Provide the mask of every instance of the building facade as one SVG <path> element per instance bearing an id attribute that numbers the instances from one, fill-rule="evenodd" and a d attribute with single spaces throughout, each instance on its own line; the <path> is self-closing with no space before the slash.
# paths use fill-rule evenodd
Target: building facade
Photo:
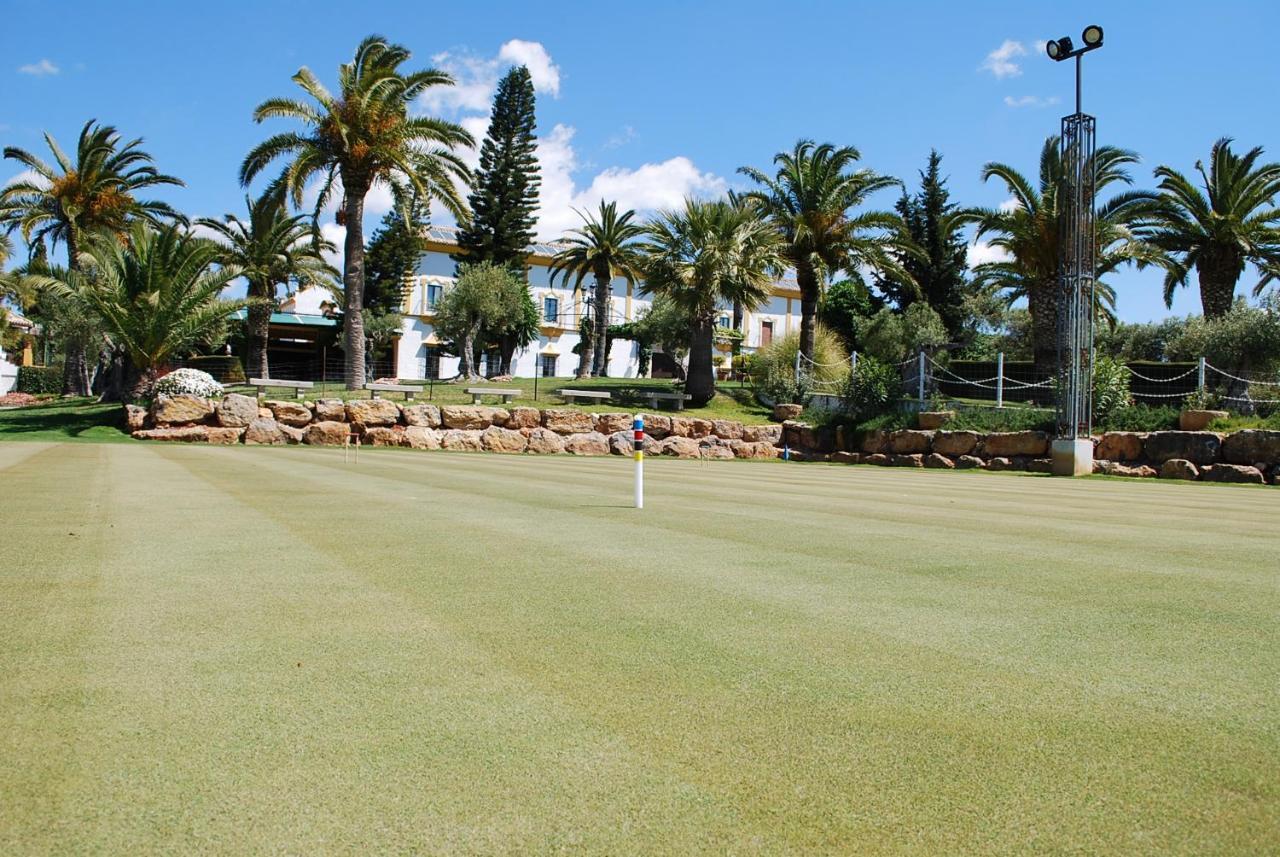
<path id="1" fill-rule="evenodd" d="M 404 304 L 402 333 L 394 349 L 395 376 L 403 379 L 450 378 L 458 373 L 458 358 L 443 353 L 444 342 L 437 336 L 433 322 L 437 303 L 455 282 L 456 264 L 450 255 L 458 252 L 456 228 L 435 225 L 428 228 L 424 253 L 411 277 Z M 587 297 L 594 288 L 594 279 L 588 276 L 579 289 L 559 275 L 553 283 L 550 274 L 551 259 L 565 246 L 554 242 L 530 245 L 526 277 L 542 319 L 537 341 L 514 355 L 511 372 L 518 377 L 566 377 L 574 375 L 579 360 L 573 349 L 579 344 L 579 321 L 587 311 Z M 752 352 L 799 326 L 800 293 L 793 279 L 785 278 L 775 284 L 769 299 L 758 311 L 743 313 L 743 351 Z M 630 285 L 620 278 L 613 281 L 608 323 L 616 324 L 635 320 L 652 301 L 640 294 L 640 283 Z M 639 365 L 637 344 L 628 340 L 614 340 L 609 352 L 608 375 L 626 379 L 637 375 Z M 497 355 L 486 355 L 480 368 L 487 375 L 497 371 Z M 732 327 L 732 309 L 724 307 L 718 321 L 719 326 Z M 724 345 L 721 350 L 727 357 L 730 346 Z"/>

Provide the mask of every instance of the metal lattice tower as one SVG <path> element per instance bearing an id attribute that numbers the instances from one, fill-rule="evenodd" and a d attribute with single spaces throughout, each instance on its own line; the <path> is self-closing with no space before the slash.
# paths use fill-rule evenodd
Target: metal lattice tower
<path id="1" fill-rule="evenodd" d="M 1072 440 L 1089 437 L 1092 427 L 1092 387 L 1096 249 L 1095 210 L 1095 118 L 1079 111 L 1062 119 L 1060 153 L 1065 175 L 1059 202 L 1061 241 L 1060 276 L 1057 306 L 1057 348 L 1058 370 L 1057 421 L 1058 437 Z"/>

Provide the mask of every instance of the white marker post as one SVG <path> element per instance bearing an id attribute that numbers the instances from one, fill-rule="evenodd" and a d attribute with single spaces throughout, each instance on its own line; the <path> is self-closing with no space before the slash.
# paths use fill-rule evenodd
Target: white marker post
<path id="1" fill-rule="evenodd" d="M 635 467 L 634 506 L 638 509 L 643 509 L 643 465 L 644 425 L 643 416 L 638 414 L 634 417 L 633 426 L 633 444 Z"/>

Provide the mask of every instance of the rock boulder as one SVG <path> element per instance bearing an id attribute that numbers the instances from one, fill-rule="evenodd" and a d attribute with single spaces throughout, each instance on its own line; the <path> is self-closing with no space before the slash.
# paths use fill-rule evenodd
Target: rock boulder
<path id="1" fill-rule="evenodd" d="M 609 442 L 607 437 L 599 432 L 592 431 L 572 434 L 565 439 L 565 451 L 573 455 L 586 456 L 609 455 Z"/>
<path id="2" fill-rule="evenodd" d="M 740 422 L 736 421 L 719 419 L 712 421 L 712 433 L 716 436 L 725 439 L 743 439 L 744 427 Z"/>
<path id="3" fill-rule="evenodd" d="M 232 393 L 226 395 L 216 407 L 217 422 L 221 426 L 226 427 L 245 428 L 257 417 L 258 406 L 255 398 L 239 394 Z"/>
<path id="4" fill-rule="evenodd" d="M 304 431 L 303 442 L 310 445 L 320 445 L 341 446 L 346 444 L 351 428 L 348 423 L 335 421 L 317 421 L 308 425 Z"/>
<path id="5" fill-rule="evenodd" d="M 348 422 L 360 424 L 367 427 L 396 425 L 399 421 L 400 415 L 400 409 L 394 402 L 384 399 L 350 399 L 345 404 L 345 413 Z"/>
<path id="6" fill-rule="evenodd" d="M 500 453 L 522 453 L 526 450 L 528 442 L 525 436 L 517 430 L 495 426 L 490 426 L 481 433 L 481 443 L 483 450 Z"/>
<path id="7" fill-rule="evenodd" d="M 1095 448 L 1095 458 L 1114 461 L 1135 461 L 1142 458 L 1145 435 L 1137 432 L 1107 432 L 1102 435 Z"/>
<path id="8" fill-rule="evenodd" d="M 1235 464 L 1215 464 L 1204 467 L 1201 472 L 1201 480 L 1209 482 L 1252 484 L 1265 484 L 1263 473 L 1255 467 L 1251 466 Z"/>
<path id="9" fill-rule="evenodd" d="M 1148 434 L 1145 440 L 1143 449 L 1145 457 L 1155 463 L 1160 464 L 1171 459 L 1185 459 L 1199 466 L 1213 463 L 1218 460 L 1221 449 L 1221 439 L 1217 434 L 1206 432 L 1160 431 Z"/>
<path id="10" fill-rule="evenodd" d="M 203 443 L 208 441 L 208 428 L 202 425 L 161 427 L 136 431 L 131 434 L 135 439 L 173 442 Z"/>
<path id="11" fill-rule="evenodd" d="M 194 423 L 202 423 L 209 419 L 215 411 L 210 400 L 196 396 L 183 394 L 171 396 L 161 394 L 153 401 L 150 411 L 151 421 L 158 426 Z"/>
<path id="12" fill-rule="evenodd" d="M 564 452 L 564 440 L 562 436 L 549 428 L 538 427 L 533 429 L 528 435 L 526 452 L 534 454 L 555 454 Z"/>
<path id="13" fill-rule="evenodd" d="M 509 410 L 506 427 L 513 429 L 536 428 L 540 426 L 542 417 L 541 413 L 537 408 L 529 407 L 515 407 Z"/>
<path id="14" fill-rule="evenodd" d="M 419 425 L 410 425 L 405 430 L 405 445 L 414 449 L 436 450 L 441 448 L 441 434 L 433 428 Z"/>
<path id="15" fill-rule="evenodd" d="M 285 445 L 288 440 L 278 423 L 273 419 L 266 419 L 259 417 L 251 421 L 244 432 L 244 443 L 248 445 Z"/>
<path id="16" fill-rule="evenodd" d="M 891 454 L 922 454 L 930 451 L 930 444 L 934 432 L 917 430 L 901 430 L 890 433 L 888 441 L 888 449 Z"/>
<path id="17" fill-rule="evenodd" d="M 264 406 L 270 410 L 275 420 L 279 423 L 296 427 L 304 427 L 312 421 L 312 412 L 301 403 L 296 401 L 264 401 Z"/>
<path id="18" fill-rule="evenodd" d="M 343 421 L 345 416 L 345 402 L 340 399 L 320 399 L 315 402 L 313 406 L 315 421 Z"/>
<path id="19" fill-rule="evenodd" d="M 744 425 L 742 429 L 742 440 L 749 442 L 760 442 L 776 444 L 781 440 L 782 430 L 782 425 Z"/>
<path id="20" fill-rule="evenodd" d="M 1162 464 L 1158 476 L 1163 479 L 1175 479 L 1193 481 L 1199 478 L 1199 471 L 1195 464 L 1184 459 L 1169 459 Z"/>
<path id="21" fill-rule="evenodd" d="M 926 468 L 949 469 L 953 469 L 957 466 L 951 459 L 944 455 L 935 452 L 926 456 L 924 460 L 924 465 Z"/>
<path id="22" fill-rule="evenodd" d="M 621 431 L 628 431 L 632 429 L 634 417 L 630 413 L 612 412 L 594 415 L 595 431 L 608 435 Z"/>
<path id="23" fill-rule="evenodd" d="M 804 410 L 803 405 L 797 404 L 778 404 L 773 407 L 772 416 L 775 421 L 780 422 L 797 419 Z"/>
<path id="24" fill-rule="evenodd" d="M 939 431 L 933 436 L 932 447 L 935 452 L 947 456 L 957 457 L 971 454 L 978 444 L 979 436 L 975 431 Z"/>
<path id="25" fill-rule="evenodd" d="M 406 425 L 433 428 L 438 428 L 441 424 L 441 415 L 439 407 L 432 404 L 422 403 L 402 406 L 401 417 Z"/>
<path id="26" fill-rule="evenodd" d="M 1021 431 L 1019 432 L 993 433 L 986 436 L 982 443 L 983 454 L 993 458 L 1002 457 L 1025 456 L 1037 457 L 1046 455 L 1049 449 L 1049 435 L 1042 431 Z"/>
<path id="27" fill-rule="evenodd" d="M 1280 463 L 1280 431 L 1272 430 L 1249 429 L 1235 432 L 1223 438 L 1221 451 L 1223 460 L 1233 464 L 1254 464 L 1258 462 L 1264 462 L 1269 464 Z"/>
<path id="28" fill-rule="evenodd" d="M 547 409 L 542 412 L 542 423 L 543 427 L 558 434 L 567 435 L 593 432 L 594 428 L 594 423 L 589 413 L 566 409 Z"/>
<path id="29" fill-rule="evenodd" d="M 443 449 L 454 451 L 460 451 L 477 452 L 482 451 L 481 432 L 477 430 L 450 429 L 444 432 L 441 437 L 441 445 Z"/>

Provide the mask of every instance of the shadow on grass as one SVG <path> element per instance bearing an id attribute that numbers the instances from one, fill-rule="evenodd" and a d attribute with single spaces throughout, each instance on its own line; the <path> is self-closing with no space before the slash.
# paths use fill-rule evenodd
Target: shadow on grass
<path id="1" fill-rule="evenodd" d="M 123 441 L 129 439 L 120 424 L 120 405 L 98 404 L 92 400 L 59 401 L 11 410 L 0 410 L 0 440 L 53 441 Z"/>

